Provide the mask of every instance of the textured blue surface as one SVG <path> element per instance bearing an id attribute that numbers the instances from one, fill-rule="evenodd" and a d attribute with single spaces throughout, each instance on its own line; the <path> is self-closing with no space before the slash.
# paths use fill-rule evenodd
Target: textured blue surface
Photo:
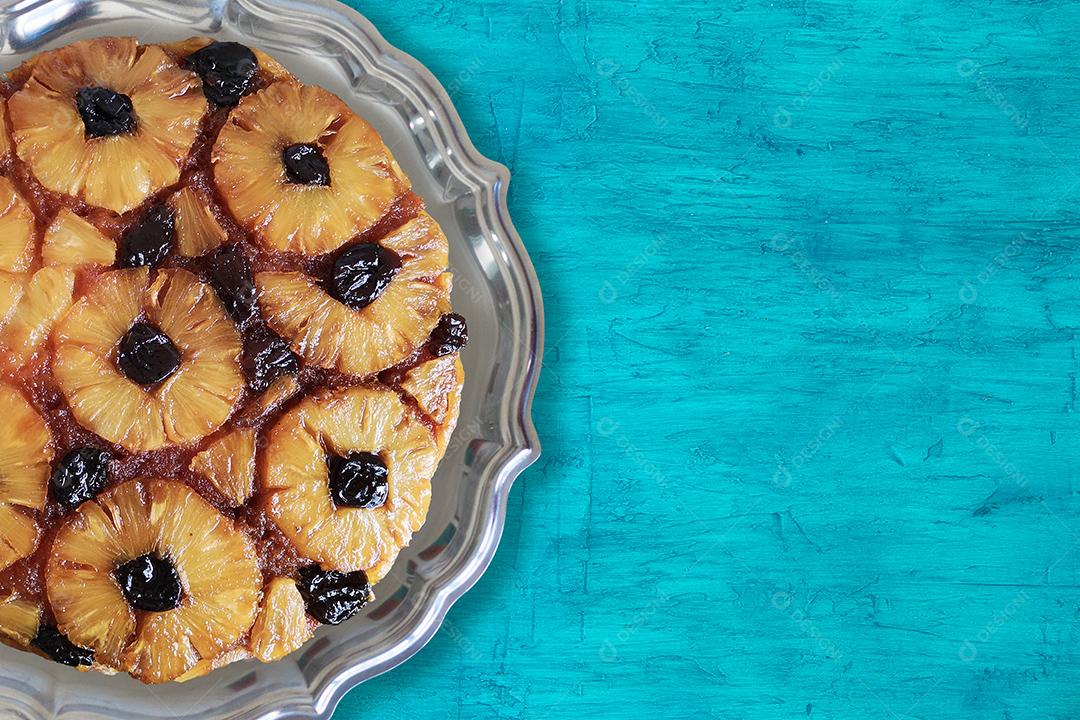
<path id="1" fill-rule="evenodd" d="M 403 0 L 356 4 L 393 43 L 419 58 L 445 83 L 480 151 L 512 168 L 511 208 L 545 287 L 548 343 L 534 414 L 546 454 L 513 488 L 503 543 L 488 575 L 453 609 L 440 635 L 408 664 L 353 691 L 336 718 L 942 718 L 1071 718 L 1080 716 L 1078 499 L 1077 342 L 1080 312 L 1076 218 L 1080 5 L 1068 2 L 815 2 Z"/>

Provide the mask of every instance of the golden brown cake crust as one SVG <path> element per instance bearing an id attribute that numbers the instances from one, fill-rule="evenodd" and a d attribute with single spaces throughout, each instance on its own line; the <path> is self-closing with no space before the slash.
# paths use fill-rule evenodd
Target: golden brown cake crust
<path id="1" fill-rule="evenodd" d="M 84 669 L 127 672 L 146 682 L 184 681 L 246 656 L 273 662 L 301 646 L 318 622 L 339 622 L 362 605 L 427 515 L 432 475 L 457 421 L 464 375 L 458 352 L 465 339 L 463 320 L 451 314 L 447 240 L 373 128 L 328 91 L 301 83 L 264 52 L 198 38 L 146 46 L 131 38 L 97 38 L 40 54 L 11 71 L 0 89 L 0 415 L 10 419 L 0 458 L 0 641 Z M 330 585 L 351 598 L 344 609 L 328 601 Z"/>

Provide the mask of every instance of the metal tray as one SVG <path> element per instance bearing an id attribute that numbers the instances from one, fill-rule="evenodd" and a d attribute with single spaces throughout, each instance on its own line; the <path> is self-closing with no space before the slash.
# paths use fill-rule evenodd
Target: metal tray
<path id="1" fill-rule="evenodd" d="M 443 87 L 414 59 L 391 47 L 365 18 L 334 0 L 26 0 L 0 3 L 0 68 L 7 70 L 40 50 L 99 35 L 134 35 L 145 41 L 165 41 L 203 34 L 265 48 L 302 80 L 333 90 L 377 128 L 450 238 L 455 308 L 469 318 L 471 342 L 462 354 L 467 374 L 460 422 L 434 481 L 433 501 L 427 523 L 376 590 L 380 598 L 363 615 L 341 626 L 322 628 L 304 648 L 278 663 L 239 662 L 190 683 L 147 687 L 127 677 L 81 673 L 8 648 L 0 649 L 0 717 L 27 720 L 215 720 L 326 719 L 348 689 L 407 660 L 435 634 L 451 604 L 476 582 L 493 557 L 503 526 L 507 493 L 515 477 L 539 456 L 539 443 L 529 415 L 542 352 L 543 310 L 537 278 L 506 208 L 508 169 L 481 156 L 472 145 Z"/>

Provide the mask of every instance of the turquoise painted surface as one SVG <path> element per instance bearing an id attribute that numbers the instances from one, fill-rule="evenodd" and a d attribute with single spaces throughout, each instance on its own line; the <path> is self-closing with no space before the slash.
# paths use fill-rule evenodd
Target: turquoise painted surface
<path id="1" fill-rule="evenodd" d="M 405 0 L 356 3 L 392 42 L 419 58 L 444 81 L 480 150 L 512 168 L 511 209 L 535 262 L 546 295 L 548 343 L 535 413 L 546 453 L 511 494 L 506 534 L 490 572 L 455 608 L 435 641 L 405 666 L 358 688 L 340 705 L 339 720 L 366 718 L 1072 718 L 1080 715 L 1078 498 L 1077 329 L 1080 325 L 1077 176 L 1080 6 L 1067 2 L 806 2 Z"/>

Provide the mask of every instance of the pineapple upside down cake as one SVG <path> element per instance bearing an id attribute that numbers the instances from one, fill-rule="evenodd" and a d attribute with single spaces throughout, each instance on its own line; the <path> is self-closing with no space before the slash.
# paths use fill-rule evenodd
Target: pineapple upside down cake
<path id="1" fill-rule="evenodd" d="M 272 662 L 301 647 L 320 623 L 337 624 L 358 613 L 427 516 L 433 474 L 457 420 L 464 375 L 458 354 L 468 337 L 465 321 L 451 311 L 448 241 L 373 128 L 328 90 L 301 83 L 268 55 L 240 44 L 197 38 L 160 46 L 109 36 L 41 53 L 9 73 L 0 91 L 0 415 L 8 420 L 0 440 L 0 641 L 82 669 L 126 672 L 146 683 L 191 679 L 242 657 Z"/>

